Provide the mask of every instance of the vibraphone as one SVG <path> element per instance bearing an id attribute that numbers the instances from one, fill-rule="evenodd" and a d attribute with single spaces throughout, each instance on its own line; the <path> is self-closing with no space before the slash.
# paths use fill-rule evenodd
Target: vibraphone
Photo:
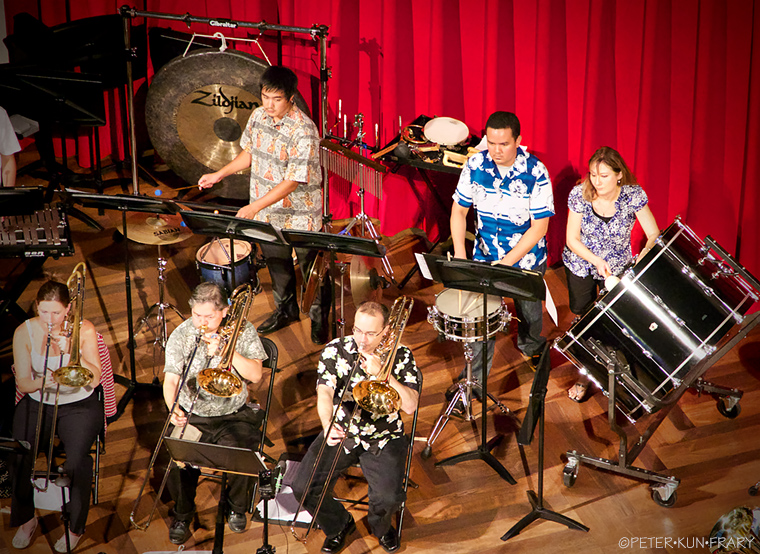
<path id="1" fill-rule="evenodd" d="M 16 302 L 49 256 L 55 257 L 72 255 L 74 250 L 66 213 L 62 207 L 46 207 L 28 214 L 8 215 L 0 216 L 0 258 L 31 258 L 20 276 L 12 284 L 8 283 L 0 293 L 0 318 L 7 310 L 20 321 L 26 320 L 26 313 Z"/>
<path id="2" fill-rule="evenodd" d="M 0 216 L 0 258 L 12 258 L 21 257 L 36 258 L 68 256 L 74 253 L 66 212 L 60 207 L 47 207 L 29 214 L 20 215 Z"/>

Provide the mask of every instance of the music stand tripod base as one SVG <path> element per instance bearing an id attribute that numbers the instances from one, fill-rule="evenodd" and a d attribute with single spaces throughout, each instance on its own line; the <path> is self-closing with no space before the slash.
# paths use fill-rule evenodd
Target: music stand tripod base
<path id="1" fill-rule="evenodd" d="M 562 524 L 571 529 L 588 532 L 589 528 L 568 517 L 545 508 L 543 504 L 544 445 L 545 402 L 546 388 L 550 368 L 549 357 L 549 346 L 547 342 L 542 352 L 532 386 L 528 411 L 518 437 L 518 442 L 525 445 L 530 444 L 535 424 L 535 419 L 531 418 L 529 414 L 535 414 L 537 407 L 538 415 L 539 436 L 538 455 L 538 494 L 531 490 L 526 491 L 530 505 L 532 510 L 500 538 L 505 541 L 520 533 L 523 529 L 538 519 L 542 519 Z M 527 434 L 528 438 L 524 438 Z"/>

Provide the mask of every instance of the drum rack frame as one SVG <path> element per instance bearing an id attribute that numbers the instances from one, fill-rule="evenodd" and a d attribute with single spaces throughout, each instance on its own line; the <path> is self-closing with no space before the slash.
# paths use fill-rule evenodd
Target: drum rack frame
<path id="1" fill-rule="evenodd" d="M 650 422 L 629 450 L 629 439 L 625 429 L 617 423 L 615 386 L 616 376 L 626 370 L 613 352 L 608 351 L 592 340 L 586 339 L 586 345 L 608 369 L 608 422 L 610 427 L 619 437 L 618 461 L 582 454 L 574 450 L 566 452 L 567 462 L 563 469 L 563 484 L 569 488 L 575 484 L 582 463 L 623 476 L 651 483 L 651 493 L 653 501 L 661 506 L 672 507 L 677 499 L 676 491 L 681 481 L 677 478 L 632 465 L 657 429 L 687 389 L 692 388 L 700 394 L 704 391 L 718 399 L 718 411 L 725 417 L 732 419 L 739 415 L 742 391 L 721 387 L 702 379 L 702 375 L 742 340 L 760 323 L 760 311 L 745 317 L 737 332 L 719 348 L 693 367 L 675 391 L 666 405 L 652 415 Z M 726 262 L 757 291 L 760 291 L 760 282 L 738 263 L 708 235 L 705 240 L 707 250 L 712 249 L 719 253 Z"/>

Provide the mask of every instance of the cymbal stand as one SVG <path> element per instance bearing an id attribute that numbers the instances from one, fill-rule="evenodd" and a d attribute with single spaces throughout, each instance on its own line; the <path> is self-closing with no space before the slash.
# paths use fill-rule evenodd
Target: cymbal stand
<path id="1" fill-rule="evenodd" d="M 156 346 L 160 346 L 161 351 L 165 351 L 166 343 L 168 339 L 167 325 L 165 313 L 167 308 L 172 310 L 184 321 L 184 317 L 178 309 L 170 303 L 164 302 L 165 278 L 164 273 L 167 263 L 166 259 L 161 256 L 161 245 L 158 245 L 158 282 L 159 298 L 158 302 L 149 307 L 145 314 L 139 321 L 136 329 L 134 335 L 137 335 L 148 322 L 155 309 L 156 325 L 154 347 L 154 373 L 156 368 L 155 359 Z"/>
<path id="2" fill-rule="evenodd" d="M 428 459 L 432 453 L 432 445 L 443 430 L 451 417 L 454 408 L 461 399 L 465 409 L 464 415 L 460 417 L 465 421 L 471 421 L 475 418 L 472 413 L 472 392 L 473 388 L 479 389 L 483 394 L 483 388 L 480 383 L 472 378 L 472 362 L 474 355 L 471 343 L 468 342 L 464 344 L 464 353 L 466 373 L 466 378 L 456 383 L 457 391 L 445 410 L 439 417 L 435 424 L 427 441 L 427 443 L 421 454 L 422 459 Z M 501 410 L 503 414 L 512 415 L 510 410 L 491 393 L 489 391 L 486 396 Z"/>
<path id="3" fill-rule="evenodd" d="M 366 238 L 368 234 L 370 238 L 380 245 L 380 237 L 370 219 L 365 212 L 365 190 L 363 178 L 363 172 L 359 171 L 357 182 L 359 188 L 358 193 L 360 204 L 360 211 L 340 234 L 348 234 L 357 224 L 361 225 L 361 237 Z M 366 149 L 366 145 L 363 140 L 365 135 L 363 130 L 364 120 L 363 112 L 355 115 L 355 125 L 357 128 L 357 137 L 350 145 L 358 145 L 362 150 Z M 384 271 L 394 285 L 398 285 L 394 273 L 393 269 L 386 254 L 381 259 Z"/>

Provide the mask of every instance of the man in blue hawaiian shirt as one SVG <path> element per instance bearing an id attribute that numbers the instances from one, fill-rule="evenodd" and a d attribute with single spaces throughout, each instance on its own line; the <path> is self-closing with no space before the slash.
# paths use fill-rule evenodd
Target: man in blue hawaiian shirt
<path id="1" fill-rule="evenodd" d="M 487 150 L 472 156 L 464 166 L 454 196 L 450 223 L 455 257 L 466 258 L 465 242 L 466 220 L 470 208 L 475 208 L 476 224 L 476 238 L 473 254 L 474 260 L 501 264 L 545 273 L 547 261 L 545 236 L 550 218 L 554 213 L 552 186 L 546 167 L 521 145 L 520 122 L 516 115 L 510 112 L 498 111 L 489 116 L 486 125 Z M 542 336 L 542 305 L 540 301 L 531 302 L 515 299 L 515 315 L 519 319 L 517 346 L 534 367 L 547 339 Z M 473 343 L 474 356 L 472 365 L 473 377 L 478 381 L 482 380 L 482 342 Z M 491 368 L 495 340 L 488 340 L 487 375 Z M 480 398 L 479 389 L 474 389 L 475 397 Z"/>

